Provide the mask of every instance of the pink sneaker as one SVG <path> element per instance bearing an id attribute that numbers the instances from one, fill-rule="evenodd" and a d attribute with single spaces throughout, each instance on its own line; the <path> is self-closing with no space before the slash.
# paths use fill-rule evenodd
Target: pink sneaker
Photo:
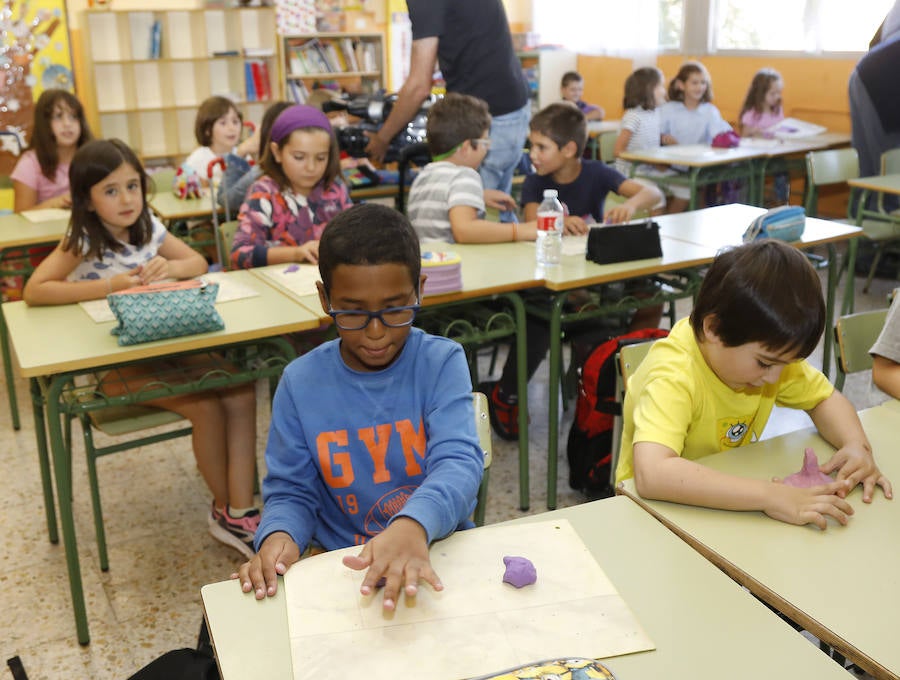
<path id="1" fill-rule="evenodd" d="M 248 559 L 254 555 L 254 549 L 253 545 L 255 534 L 261 519 L 259 510 L 254 509 L 242 517 L 238 518 L 231 517 L 227 507 L 224 513 L 217 510 L 213 504 L 208 520 L 209 532 L 217 540 L 237 550 Z"/>

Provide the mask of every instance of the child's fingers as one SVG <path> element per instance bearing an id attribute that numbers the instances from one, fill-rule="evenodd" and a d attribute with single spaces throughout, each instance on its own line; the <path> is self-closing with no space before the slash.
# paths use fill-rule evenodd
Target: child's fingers
<path id="1" fill-rule="evenodd" d="M 418 581 L 422 580 L 430 584 L 435 591 L 439 591 L 443 589 L 443 585 L 437 573 L 436 573 L 429 562 L 419 568 L 415 568 L 415 574 L 410 567 L 407 571 L 406 584 L 406 594 L 411 595 L 416 594 Z"/>

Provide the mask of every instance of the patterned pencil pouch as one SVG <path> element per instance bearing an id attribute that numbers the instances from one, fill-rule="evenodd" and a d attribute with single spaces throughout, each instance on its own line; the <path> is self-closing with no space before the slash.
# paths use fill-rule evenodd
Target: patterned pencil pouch
<path id="1" fill-rule="evenodd" d="M 177 282 L 153 284 L 122 290 L 107 296 L 108 303 L 119 324 L 110 332 L 118 337 L 118 344 L 122 346 L 224 329 L 224 321 L 215 309 L 215 302 L 218 291 L 218 284 L 199 280 Z"/>
<path id="2" fill-rule="evenodd" d="M 610 680 L 615 680 L 613 673 L 605 666 L 597 660 L 577 657 L 559 659 L 553 659 L 532 663 L 525 666 L 512 668 L 502 672 L 481 676 L 471 680 L 518 680 L 522 679 L 551 680 L 566 678 L 576 678 Z"/>

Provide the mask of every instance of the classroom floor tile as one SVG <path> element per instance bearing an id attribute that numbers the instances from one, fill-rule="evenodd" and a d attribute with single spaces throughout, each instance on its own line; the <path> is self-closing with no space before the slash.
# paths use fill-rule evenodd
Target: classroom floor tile
<path id="1" fill-rule="evenodd" d="M 166 651 L 195 646 L 202 615 L 199 589 L 203 584 L 227 578 L 243 560 L 236 552 L 215 541 L 205 529 L 210 497 L 193 461 L 189 437 L 103 458 L 98 462 L 111 569 L 104 573 L 99 568 L 83 454 L 77 424 L 74 475 L 76 527 L 91 631 L 91 645 L 82 648 L 76 642 L 63 549 L 48 542 L 36 456 L 26 382 L 16 381 L 22 420 L 21 432 L 11 430 L 6 397 L 0 398 L 0 521 L 5 530 L 0 535 L 0 549 L 6 560 L 0 581 L 5 613 L 0 645 L 3 660 L 19 654 L 31 680 L 55 680 L 63 677 L 123 680 Z M 518 445 L 495 438 L 487 512 L 488 523 L 543 511 L 546 504 L 546 418 L 540 407 L 547 402 L 547 372 L 545 363 L 529 386 L 531 506 L 527 514 L 518 509 Z M 565 444 L 575 404 L 570 404 L 560 423 L 558 505 L 562 507 L 584 502 L 584 497 L 568 488 Z M 845 391 L 859 409 L 879 402 L 882 398 L 871 388 L 868 375 L 850 376 Z M 862 279 L 856 278 L 858 310 L 882 307 L 894 282 L 877 279 L 868 294 L 861 293 Z M 259 390 L 259 442 L 260 474 L 264 473 L 262 458 L 269 416 L 265 390 Z M 779 412 L 773 419 L 771 433 L 802 427 L 804 420 Z M 690 312 L 687 303 L 678 304 L 679 317 Z M 821 347 L 811 359 L 821 365 Z"/>

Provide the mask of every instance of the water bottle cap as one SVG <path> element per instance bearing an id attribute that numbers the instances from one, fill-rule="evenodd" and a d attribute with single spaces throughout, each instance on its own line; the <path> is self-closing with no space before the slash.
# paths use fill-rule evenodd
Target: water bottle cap
<path id="1" fill-rule="evenodd" d="M 546 198 L 556 198 L 558 195 L 558 190 L 554 189 L 545 189 L 543 193 L 543 197 Z"/>

